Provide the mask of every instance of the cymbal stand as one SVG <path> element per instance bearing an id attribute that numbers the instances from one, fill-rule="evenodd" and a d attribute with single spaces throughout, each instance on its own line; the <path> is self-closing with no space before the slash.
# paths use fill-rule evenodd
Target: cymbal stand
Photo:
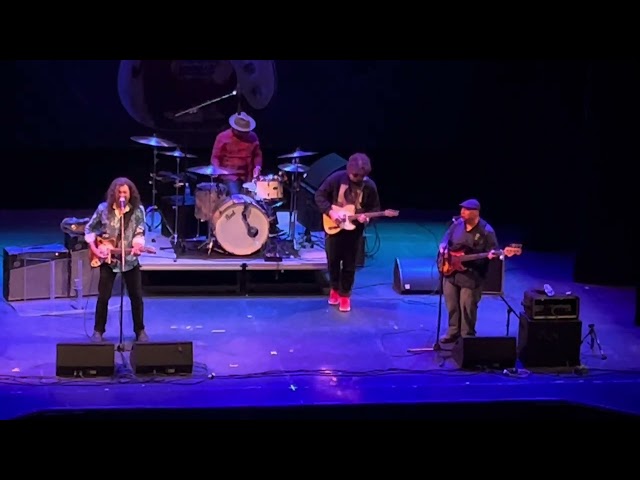
<path id="1" fill-rule="evenodd" d="M 161 226 L 163 219 L 161 215 L 159 219 L 155 212 L 159 212 L 159 209 L 156 203 L 157 187 L 156 180 L 157 182 L 157 164 L 159 160 L 157 155 L 158 151 L 158 147 L 153 147 L 153 163 L 150 183 L 152 187 L 152 198 L 151 205 L 147 208 L 145 212 L 147 229 L 150 231 L 154 231 Z"/>
<path id="2" fill-rule="evenodd" d="M 180 177 L 180 157 L 176 155 L 176 173 L 175 194 L 175 199 L 173 207 L 175 211 L 174 218 L 174 230 L 170 238 L 170 242 L 176 247 L 178 243 L 179 239 L 178 228 L 178 221 L 180 208 L 180 204 L 179 199 L 180 195 L 179 188 L 184 185 L 179 179 Z M 182 203 L 184 204 L 185 199 L 183 195 Z"/>
<path id="3" fill-rule="evenodd" d="M 208 198 L 208 204 L 209 218 L 207 222 L 208 229 L 207 238 L 202 244 L 198 246 L 198 250 L 206 246 L 207 248 L 207 254 L 210 255 L 213 248 L 213 237 L 212 218 L 213 213 L 212 196 L 210 191 Z M 210 182 L 212 188 L 214 184 L 214 176 L 210 175 Z M 219 190 L 217 192 L 219 198 L 222 196 Z M 199 228 L 200 221 L 198 222 L 198 230 Z"/>
<path id="4" fill-rule="evenodd" d="M 293 241 L 293 246 L 294 250 L 299 250 L 295 233 L 297 219 L 297 201 L 299 194 L 300 186 L 301 172 L 293 171 L 291 184 L 290 195 L 289 222 L 289 239 Z M 293 158 L 291 164 L 298 166 L 299 162 L 299 158 Z"/>

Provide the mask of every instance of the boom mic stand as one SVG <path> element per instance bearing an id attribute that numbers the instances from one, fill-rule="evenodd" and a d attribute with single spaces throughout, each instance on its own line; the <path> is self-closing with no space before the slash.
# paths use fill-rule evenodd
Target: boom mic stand
<path id="1" fill-rule="evenodd" d="M 236 95 L 238 91 L 237 92 L 237 88 L 230 93 L 214 99 L 210 100 L 198 105 L 182 111 L 177 113 L 172 117 L 176 118 L 188 113 L 193 114 L 202 108 L 208 105 L 212 104 L 229 97 Z"/>
<path id="2" fill-rule="evenodd" d="M 442 314 L 443 286 L 444 286 L 444 276 L 441 272 L 439 275 L 439 299 L 437 321 L 436 341 L 432 347 L 412 348 L 408 349 L 408 353 L 422 353 L 432 351 L 437 352 L 443 349 L 442 348 L 439 342 L 440 337 Z"/>
<path id="3" fill-rule="evenodd" d="M 510 330 L 510 326 L 511 314 L 513 313 L 517 319 L 520 319 L 520 316 L 518 314 L 504 297 L 502 293 L 499 296 L 503 302 L 504 302 L 507 307 L 507 312 L 506 331 L 505 336 L 509 336 Z"/>

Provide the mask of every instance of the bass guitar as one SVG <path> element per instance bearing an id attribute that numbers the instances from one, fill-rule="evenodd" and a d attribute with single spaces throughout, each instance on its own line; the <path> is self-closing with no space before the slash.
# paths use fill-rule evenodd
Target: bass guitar
<path id="1" fill-rule="evenodd" d="M 488 258 L 491 253 L 502 260 L 506 257 L 511 257 L 522 253 L 522 244 L 512 244 L 503 249 L 495 250 L 488 252 L 473 254 L 465 254 L 464 251 L 454 251 L 446 250 L 438 253 L 437 262 L 438 270 L 442 275 L 446 277 L 458 272 L 467 270 L 463 263 L 470 261 Z"/>
<path id="2" fill-rule="evenodd" d="M 350 204 L 343 207 L 332 205 L 331 211 L 336 212 L 341 220 L 341 222 L 337 223 L 327 214 L 323 214 L 323 227 L 325 232 L 330 235 L 335 234 L 342 230 L 353 230 L 357 227 L 353 222 L 359 215 L 363 215 L 369 218 L 384 217 L 397 217 L 400 211 L 388 209 L 383 211 L 355 214 L 356 210 L 355 205 Z"/>
<path id="3" fill-rule="evenodd" d="M 108 253 L 107 258 L 99 258 L 91 249 L 89 253 L 90 257 L 90 265 L 94 268 L 98 267 L 104 263 L 107 264 L 111 264 L 119 261 L 122 253 L 120 248 L 116 248 L 115 239 L 107 238 L 97 237 L 94 245 L 98 248 L 102 247 L 107 249 Z M 140 249 L 143 253 L 155 254 L 156 250 L 152 247 L 145 246 Z M 131 248 L 125 248 L 125 255 L 130 255 L 132 250 Z"/>

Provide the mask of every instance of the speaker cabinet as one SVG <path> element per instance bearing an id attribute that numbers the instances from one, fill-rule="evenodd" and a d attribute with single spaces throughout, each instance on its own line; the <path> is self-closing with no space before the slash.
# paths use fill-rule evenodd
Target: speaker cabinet
<path id="1" fill-rule="evenodd" d="M 332 153 L 319 159 L 311 165 L 302 182 L 297 198 L 298 212 L 297 220 L 303 227 L 308 229 L 313 232 L 323 230 L 322 214 L 318 209 L 315 203 L 315 193 L 324 181 L 332 174 L 341 169 L 346 168 L 347 160 L 334 153 Z"/>
<path id="2" fill-rule="evenodd" d="M 440 292 L 440 279 L 436 261 L 436 257 L 418 257 L 416 258 L 396 258 L 393 271 L 393 287 L 396 292 L 403 294 L 432 294 Z M 484 295 L 502 295 L 503 291 L 505 262 L 498 259 L 493 259 L 489 264 L 489 268 L 485 282 L 482 290 Z"/>
<path id="3" fill-rule="evenodd" d="M 502 295 L 504 291 L 505 265 L 505 261 L 498 258 L 490 260 L 486 279 L 482 290 L 484 295 Z"/>
<path id="4" fill-rule="evenodd" d="M 148 343 L 134 343 L 131 350 L 130 359 L 131 367 L 136 374 L 162 374 L 166 375 L 189 374 L 193 371 L 193 342 L 150 342 Z"/>
<path id="5" fill-rule="evenodd" d="M 10 301 L 63 298 L 69 296 L 69 251 L 61 244 L 46 245 L 29 247 L 5 247 L 3 254 L 3 293 L 5 300 Z"/>
<path id="6" fill-rule="evenodd" d="M 460 368 L 467 369 L 485 368 L 500 369 L 516 368 L 517 355 L 516 338 L 512 337 L 500 336 L 502 337 L 461 337 L 456 341 L 451 352 L 451 357 Z"/>
<path id="7" fill-rule="evenodd" d="M 62 343 L 57 345 L 56 366 L 56 375 L 60 377 L 106 377 L 113 376 L 115 371 L 115 344 L 106 342 L 108 343 Z"/>
<path id="8" fill-rule="evenodd" d="M 530 368 L 535 367 L 547 368 L 560 367 L 571 367 L 580 365 L 580 355 L 582 335 L 582 321 L 575 319 L 547 320 L 533 320 L 522 311 L 519 316 L 518 347 L 518 356 L 523 366 Z"/>

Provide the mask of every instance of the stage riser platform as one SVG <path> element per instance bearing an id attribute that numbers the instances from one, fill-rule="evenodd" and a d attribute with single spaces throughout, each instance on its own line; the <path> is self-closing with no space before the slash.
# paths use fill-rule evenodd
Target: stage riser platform
<path id="1" fill-rule="evenodd" d="M 329 290 L 326 272 L 319 270 L 291 270 L 279 271 L 241 270 L 231 271 L 219 270 L 163 271 L 142 271 L 143 287 L 144 295 L 241 295 L 245 296 L 254 294 L 265 295 L 271 294 L 281 296 L 294 295 L 327 295 Z"/>

